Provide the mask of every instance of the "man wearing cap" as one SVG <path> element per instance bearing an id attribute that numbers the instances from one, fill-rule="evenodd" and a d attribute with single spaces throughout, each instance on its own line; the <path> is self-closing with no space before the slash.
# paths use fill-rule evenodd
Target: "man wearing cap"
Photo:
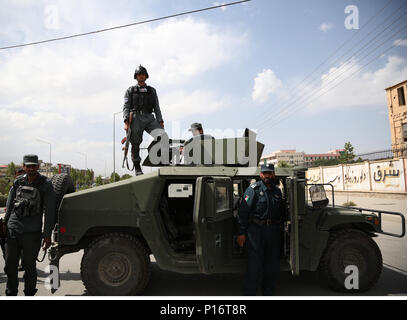
<path id="1" fill-rule="evenodd" d="M 262 295 L 270 295 L 274 294 L 276 282 L 279 273 L 280 237 L 280 227 L 284 212 L 282 194 L 280 190 L 275 184 L 274 164 L 261 165 L 260 180 L 250 186 L 243 195 L 243 199 L 238 211 L 237 219 L 238 229 L 238 234 L 237 242 L 242 248 L 246 243 L 247 251 L 247 267 L 244 288 L 244 295 L 256 295 L 261 275 L 262 275 Z"/>
<path id="2" fill-rule="evenodd" d="M 136 175 L 144 174 L 141 169 L 140 145 L 143 139 L 144 130 L 151 135 L 157 140 L 161 135 L 161 140 L 164 136 L 168 138 L 164 129 L 164 123 L 159 104 L 158 97 L 156 91 L 153 87 L 146 85 L 145 81 L 149 78 L 146 68 L 140 65 L 135 71 L 134 77 L 137 81 L 137 85 L 129 87 L 125 93 L 123 109 L 123 116 L 125 125 L 124 128 L 127 131 L 129 127 L 129 122 L 130 112 L 133 111 L 133 118 L 131 122 L 131 134 L 130 141 L 132 145 L 131 153 Z"/>
<path id="3" fill-rule="evenodd" d="M 201 123 L 192 123 L 189 130 L 192 134 L 192 137 L 186 141 L 184 143 L 183 147 L 180 148 L 180 152 L 184 154 L 186 158 L 191 159 L 186 162 L 190 161 L 193 161 L 193 149 L 201 145 L 196 145 L 197 140 L 198 141 L 203 140 L 213 140 L 214 138 L 213 136 L 206 134 L 204 134 L 203 128 Z"/>
<path id="4" fill-rule="evenodd" d="M 205 134 L 204 133 L 203 128 L 201 123 L 192 123 L 189 130 L 188 128 L 188 132 L 189 131 L 192 133 L 193 137 L 186 141 L 184 144 L 185 145 L 193 141 L 193 140 L 197 140 L 214 139 L 211 135 Z"/>
<path id="5" fill-rule="evenodd" d="M 18 292 L 18 264 L 21 252 L 23 253 L 25 266 L 24 282 L 25 282 L 24 290 L 25 296 L 33 296 L 37 292 L 36 285 L 37 281 L 36 260 L 42 244 L 44 250 L 48 249 L 51 244 L 51 234 L 56 221 L 56 196 L 51 182 L 45 176 L 38 174 L 39 164 L 37 155 L 25 155 L 23 159 L 23 168 L 26 174 L 17 177 L 10 191 L 8 200 L 9 204 L 5 216 L 8 232 L 5 245 L 6 253 L 6 261 L 4 270 L 7 275 L 7 280 L 6 295 L 15 296 Z M 43 215 L 45 219 L 43 228 Z"/>

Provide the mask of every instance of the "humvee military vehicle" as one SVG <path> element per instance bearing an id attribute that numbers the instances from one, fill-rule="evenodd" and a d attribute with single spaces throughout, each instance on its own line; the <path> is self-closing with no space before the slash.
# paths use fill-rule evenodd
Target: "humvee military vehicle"
<path id="1" fill-rule="evenodd" d="M 58 210 L 58 222 L 54 234 L 54 242 L 49 255 L 52 264 L 57 265 L 63 255 L 84 249 L 81 265 L 81 276 L 88 293 L 92 295 L 140 295 L 148 284 L 150 276 L 150 255 L 154 256 L 157 265 L 162 269 L 178 273 L 193 274 L 241 273 L 245 271 L 245 251 L 236 244 L 237 231 L 235 218 L 241 197 L 249 185 L 259 178 L 259 168 L 236 163 L 220 164 L 211 163 L 204 165 L 185 164 L 162 166 L 153 172 L 118 182 L 64 195 Z M 357 266 L 359 274 L 359 286 L 352 291 L 365 291 L 372 287 L 379 278 L 382 268 L 382 257 L 379 248 L 373 239 L 378 233 L 385 233 L 382 229 L 382 217 L 386 214 L 398 215 L 402 224 L 402 232 L 396 236 L 403 237 L 405 233 L 404 216 L 399 213 L 329 205 L 324 185 L 307 185 L 304 168 L 276 168 L 276 177 L 285 199 L 286 209 L 286 218 L 282 227 L 281 270 L 291 270 L 293 276 L 298 276 L 301 270 L 318 271 L 323 281 L 334 290 L 345 291 L 346 266 Z M 56 188 L 60 193 L 71 189 L 68 179 L 58 178 Z M 218 139 L 211 142 L 225 145 L 231 141 L 248 143 L 247 130 L 243 138 L 233 139 Z M 264 147 L 261 143 L 255 141 L 257 150 L 256 166 Z M 144 164 L 151 164 L 148 157 Z"/>

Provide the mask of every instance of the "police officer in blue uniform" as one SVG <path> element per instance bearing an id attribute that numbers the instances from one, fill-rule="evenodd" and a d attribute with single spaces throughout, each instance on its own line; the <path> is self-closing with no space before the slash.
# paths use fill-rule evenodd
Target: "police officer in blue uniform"
<path id="1" fill-rule="evenodd" d="M 276 282 L 280 269 L 280 251 L 281 223 L 284 216 L 282 193 L 275 183 L 275 170 L 273 164 L 261 165 L 260 180 L 249 187 L 244 194 L 241 204 L 238 211 L 237 220 L 239 235 L 237 239 L 238 244 L 242 247 L 246 244 L 247 252 L 247 266 L 244 290 L 244 295 L 256 295 L 260 280 L 262 280 L 262 295 L 274 295 Z"/>
<path id="2" fill-rule="evenodd" d="M 165 135 L 168 139 L 164 130 L 164 123 L 159 104 L 158 97 L 156 91 L 153 87 L 147 85 L 145 81 L 149 78 L 146 68 L 140 65 L 135 71 L 134 77 L 137 81 L 137 85 L 129 87 L 126 91 L 124 99 L 123 114 L 125 125 L 124 129 L 127 131 L 129 122 L 129 116 L 131 111 L 134 111 L 131 127 L 131 134 L 130 141 L 132 145 L 131 153 L 136 175 L 144 174 L 141 169 L 140 145 L 143 139 L 144 130 L 155 137 L 156 141 L 160 137 Z"/>
<path id="3" fill-rule="evenodd" d="M 4 270 L 7 275 L 7 280 L 6 295 L 10 296 L 14 296 L 18 294 L 18 265 L 21 253 L 23 253 L 25 266 L 24 283 L 24 292 L 26 296 L 33 296 L 37 291 L 36 287 L 37 281 L 36 259 L 42 244 L 44 250 L 48 249 L 51 244 L 51 236 L 56 220 L 56 196 L 51 181 L 38 172 L 39 167 L 38 156 L 34 155 L 25 155 L 23 159 L 23 167 L 26 174 L 17 177 L 13 184 L 9 194 L 8 203 L 5 219 L 7 226 L 7 235 L 5 245 L 5 256 L 6 260 Z"/>

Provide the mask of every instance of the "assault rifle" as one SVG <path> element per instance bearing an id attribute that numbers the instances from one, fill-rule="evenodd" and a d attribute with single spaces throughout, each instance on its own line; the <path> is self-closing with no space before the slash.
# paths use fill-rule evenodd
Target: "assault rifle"
<path id="1" fill-rule="evenodd" d="M 125 163 L 126 165 L 128 170 L 132 171 L 134 168 L 134 163 L 132 169 L 130 169 L 128 162 L 128 153 L 130 140 L 131 134 L 131 127 L 133 116 L 133 110 L 129 115 L 128 126 L 127 130 L 126 137 L 122 139 L 121 143 L 125 145 L 124 146 L 122 149 L 124 152 L 124 157 L 122 165 L 122 168 L 125 168 Z"/>

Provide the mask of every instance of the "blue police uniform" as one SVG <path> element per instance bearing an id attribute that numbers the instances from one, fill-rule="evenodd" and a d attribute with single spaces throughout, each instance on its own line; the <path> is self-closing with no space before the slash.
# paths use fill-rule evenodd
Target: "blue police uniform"
<path id="1" fill-rule="evenodd" d="M 273 184 L 270 189 L 260 180 L 248 188 L 244 194 L 243 199 L 238 211 L 237 219 L 239 235 L 247 234 L 246 246 L 247 250 L 247 267 L 244 291 L 244 295 L 256 295 L 261 276 L 263 273 L 262 286 L 262 291 L 263 295 L 270 295 L 274 294 L 275 286 L 280 268 L 280 251 L 281 233 L 280 228 L 283 215 L 283 202 L 281 190 Z M 274 165 L 262 166 L 262 171 L 274 171 Z"/>

